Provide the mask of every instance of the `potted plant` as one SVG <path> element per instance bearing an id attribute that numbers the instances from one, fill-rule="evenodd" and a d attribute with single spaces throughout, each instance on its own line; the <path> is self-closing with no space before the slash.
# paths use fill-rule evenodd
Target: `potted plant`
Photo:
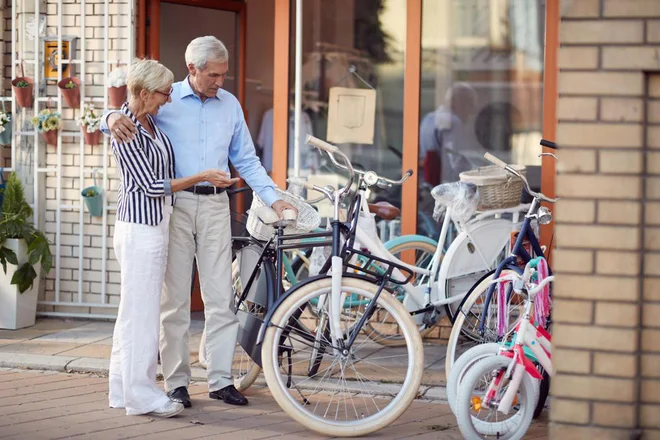
<path id="1" fill-rule="evenodd" d="M 94 146 L 99 145 L 101 133 L 100 128 L 101 116 L 95 113 L 93 104 L 88 104 L 85 108 L 83 115 L 78 121 L 81 126 L 84 138 L 86 144 Z"/>
<path id="2" fill-rule="evenodd" d="M 93 186 L 85 187 L 81 192 L 86 206 L 91 216 L 96 217 L 102 217 L 103 213 L 103 188 L 99 187 L 97 183 L 96 175 L 99 170 L 95 169 L 93 171 Z"/>
<path id="3" fill-rule="evenodd" d="M 33 211 L 25 200 L 22 183 L 15 173 L 11 173 L 7 181 L 3 210 L 0 216 L 0 260 L 3 270 L 0 274 L 0 328 L 17 329 L 33 325 L 35 321 L 37 300 L 40 280 L 38 274 L 41 268 L 47 273 L 52 268 L 52 256 L 47 238 L 42 232 L 35 228 L 29 219 Z"/>
<path id="4" fill-rule="evenodd" d="M 120 108 L 127 98 L 126 73 L 122 68 L 114 68 L 108 76 L 108 88 L 109 108 Z"/>
<path id="5" fill-rule="evenodd" d="M 19 106 L 25 108 L 32 108 L 33 104 L 33 80 L 29 78 L 25 77 L 19 77 L 12 80 L 12 87 L 14 91 L 16 97 L 16 101 Z"/>
<path id="6" fill-rule="evenodd" d="M 4 100 L 3 103 L 3 110 L 0 111 L 0 145 L 7 145 L 11 144 L 12 132 L 12 126 L 10 114 L 4 110 Z"/>
<path id="7" fill-rule="evenodd" d="M 12 88 L 16 97 L 17 104 L 21 107 L 26 108 L 31 108 L 33 105 L 33 80 L 25 76 L 23 64 L 21 62 L 21 76 L 13 79 L 11 83 L 12 84 Z"/>
<path id="8" fill-rule="evenodd" d="M 64 98 L 67 104 L 71 108 L 76 108 L 80 106 L 80 80 L 75 77 L 69 77 L 65 78 L 58 82 L 58 86 L 61 91 Z"/>
<path id="9" fill-rule="evenodd" d="M 43 137 L 49 145 L 57 145 L 57 139 L 58 131 L 62 126 L 62 120 L 59 112 L 48 109 L 44 109 L 32 118 L 32 124 L 40 133 L 41 131 Z"/>

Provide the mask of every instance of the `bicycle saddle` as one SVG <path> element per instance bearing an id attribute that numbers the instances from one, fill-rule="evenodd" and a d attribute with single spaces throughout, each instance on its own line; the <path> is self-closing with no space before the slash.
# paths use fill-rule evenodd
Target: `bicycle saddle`
<path id="1" fill-rule="evenodd" d="M 396 218 L 400 216 L 400 209 L 385 201 L 381 201 L 373 204 L 368 204 L 369 210 L 372 213 L 384 220 L 391 220 Z"/>

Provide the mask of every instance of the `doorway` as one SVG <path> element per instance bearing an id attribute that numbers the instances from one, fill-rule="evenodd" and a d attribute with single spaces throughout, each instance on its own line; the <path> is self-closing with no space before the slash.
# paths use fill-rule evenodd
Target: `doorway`
<path id="1" fill-rule="evenodd" d="M 148 0 L 145 17 L 149 17 L 145 24 L 146 36 L 144 40 L 146 44 L 145 53 L 149 58 L 157 59 L 174 72 L 174 81 L 183 81 L 189 73 L 185 61 L 185 50 L 190 41 L 199 36 L 212 35 L 224 43 L 229 53 L 229 74 L 225 80 L 223 88 L 237 97 L 241 104 L 245 109 L 245 78 L 246 74 L 244 66 L 246 45 L 245 31 L 246 15 L 246 4 L 242 1 L 224 0 Z M 191 288 L 191 312 L 200 312 L 204 310 L 196 263 L 193 266 L 193 280 Z M 239 199 L 232 202 L 232 210 L 239 212 L 244 211 L 244 201 Z"/>

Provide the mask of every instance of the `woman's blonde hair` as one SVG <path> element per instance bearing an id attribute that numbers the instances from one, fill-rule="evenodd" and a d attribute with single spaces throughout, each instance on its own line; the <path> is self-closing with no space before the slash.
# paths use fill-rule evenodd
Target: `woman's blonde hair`
<path id="1" fill-rule="evenodd" d="M 173 73 L 166 67 L 155 60 L 142 59 L 134 62 L 130 67 L 127 76 L 127 86 L 132 96 L 137 97 L 142 90 L 146 90 L 152 92 L 172 84 L 174 79 Z"/>

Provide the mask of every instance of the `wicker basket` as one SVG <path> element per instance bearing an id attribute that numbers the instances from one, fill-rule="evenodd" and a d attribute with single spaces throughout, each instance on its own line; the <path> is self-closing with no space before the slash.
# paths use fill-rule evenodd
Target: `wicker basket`
<path id="1" fill-rule="evenodd" d="M 520 204 L 523 190 L 523 184 L 521 180 L 502 169 L 496 166 L 486 166 L 473 170 L 460 173 L 459 177 L 461 181 L 472 183 L 478 187 L 479 195 L 479 201 L 477 209 L 481 211 L 510 208 Z M 510 165 L 522 175 L 526 176 L 526 170 L 525 166 L 517 165 Z"/>
<path id="2" fill-rule="evenodd" d="M 284 234 L 296 234 L 309 232 L 318 228 L 321 221 L 319 214 L 312 206 L 295 196 L 287 192 L 276 188 L 276 192 L 280 198 L 294 206 L 298 211 L 297 224 L 288 226 L 284 230 Z M 265 224 L 253 213 L 256 209 L 266 205 L 255 192 L 253 195 L 252 203 L 248 215 L 246 226 L 248 233 L 254 238 L 261 241 L 266 241 L 275 235 L 276 229 L 271 226 Z"/>

